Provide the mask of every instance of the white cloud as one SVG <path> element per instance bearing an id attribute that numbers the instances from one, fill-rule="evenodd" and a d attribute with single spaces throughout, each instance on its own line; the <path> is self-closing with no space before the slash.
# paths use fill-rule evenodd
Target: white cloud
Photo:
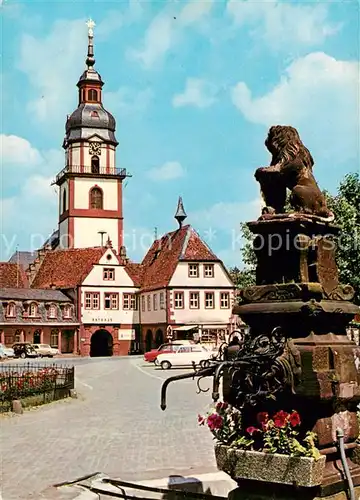
<path id="1" fill-rule="evenodd" d="M 57 187 L 50 185 L 56 174 L 64 166 L 64 154 L 59 150 L 38 150 L 26 139 L 16 136 L 2 136 L 1 143 L 4 147 L 2 153 L 2 197 L 0 209 L 1 216 L 0 220 L 2 237 L 0 248 L 2 253 L 0 259 L 8 259 L 14 251 L 17 243 L 23 249 L 33 250 L 41 246 L 41 245 L 57 225 L 58 216 L 57 203 Z M 17 169 L 12 168 L 16 164 Z"/>
<path id="2" fill-rule="evenodd" d="M 176 42 L 184 28 L 198 22 L 206 15 L 210 12 L 213 4 L 212 0 L 203 1 L 193 0 L 184 5 L 179 12 L 175 4 L 168 4 L 151 22 L 146 32 L 140 49 L 128 49 L 127 54 L 129 58 L 140 61 L 146 69 L 153 67 L 157 62 L 163 58 Z"/>
<path id="3" fill-rule="evenodd" d="M 33 148 L 29 141 L 23 138 L 13 135 L 0 134 L 0 153 L 2 165 L 13 164 L 23 165 L 27 167 L 30 167 L 42 161 L 41 155 L 37 149 Z"/>
<path id="4" fill-rule="evenodd" d="M 260 97 L 253 98 L 251 91 L 244 82 L 238 83 L 232 92 L 232 100 L 235 105 L 249 121 L 269 126 L 277 123 L 282 124 L 290 124 L 306 132 L 308 137 L 322 149 L 321 153 L 330 158 L 338 161 L 356 157 L 359 153 L 359 63 L 350 61 L 339 61 L 322 52 L 316 52 L 295 60 L 287 69 L 277 85 L 268 93 Z"/>
<path id="5" fill-rule="evenodd" d="M 103 100 L 105 106 L 113 112 L 120 110 L 123 112 L 134 113 L 144 111 L 148 106 L 153 97 L 153 91 L 149 88 L 142 90 L 138 92 L 131 88 L 121 87 L 117 91 L 104 93 Z"/>
<path id="6" fill-rule="evenodd" d="M 233 18 L 236 26 L 249 25 L 253 27 L 252 36 L 257 39 L 262 39 L 273 48 L 278 49 L 284 47 L 287 51 L 290 44 L 303 44 L 308 46 L 321 43 L 329 36 L 334 34 L 340 29 L 340 25 L 335 25 L 330 22 L 328 18 L 328 6 L 326 3 L 306 4 L 299 4 L 269 0 L 258 1 L 248 0 L 229 0 L 227 4 L 227 10 Z"/>
<path id="7" fill-rule="evenodd" d="M 15 195 L 8 197 L 4 197 L 1 201 L 0 209 L 2 214 L 2 223 L 1 260 L 7 260 L 13 254 L 16 249 L 16 245 L 19 244 L 19 249 L 34 251 L 40 247 L 51 233 L 57 226 L 57 197 L 54 187 L 50 187 L 51 178 L 38 175 L 32 175 L 25 180 L 20 186 L 20 191 Z"/>
<path id="8" fill-rule="evenodd" d="M 199 21 L 203 19 L 203 17 L 210 13 L 213 6 L 213 0 L 201 0 L 203 1 L 196 0 L 192 0 L 187 3 L 183 8 L 178 17 L 179 21 L 184 25 L 188 25 Z"/>
<path id="9" fill-rule="evenodd" d="M 215 101 L 215 95 L 217 90 L 215 86 L 207 81 L 195 78 L 188 78 L 185 85 L 185 89 L 183 93 L 175 95 L 172 102 L 174 107 L 179 107 L 188 105 L 203 108 L 211 106 Z"/>
<path id="10" fill-rule="evenodd" d="M 160 13 L 152 21 L 145 35 L 143 43 L 143 48 L 139 50 L 133 49 L 128 49 L 128 56 L 134 59 L 140 60 L 143 65 L 147 68 L 153 66 L 156 61 L 164 56 L 164 55 L 171 47 L 173 36 L 173 25 L 175 22 L 172 15 Z"/>
<path id="11" fill-rule="evenodd" d="M 81 71 L 81 61 L 86 59 L 86 30 L 85 19 L 71 21 L 59 20 L 55 22 L 49 34 L 45 38 L 24 34 L 21 41 L 19 67 L 27 76 L 36 92 L 36 97 L 29 102 L 28 110 L 39 122 L 64 120 L 67 112 L 71 111 L 71 106 L 76 100 L 76 90 L 74 86 Z"/>
<path id="12" fill-rule="evenodd" d="M 231 233 L 237 233 L 240 227 L 240 223 L 249 220 L 255 220 L 260 216 L 261 212 L 262 201 L 259 197 L 249 202 L 218 202 L 206 208 L 193 212 L 188 216 L 194 226 L 211 233 L 211 229 L 215 231 L 222 230 Z"/>
<path id="13" fill-rule="evenodd" d="M 156 181 L 164 181 L 176 179 L 185 176 L 185 170 L 179 162 L 174 161 L 170 161 L 165 163 L 161 166 L 152 168 L 148 173 L 148 176 L 152 179 Z"/>

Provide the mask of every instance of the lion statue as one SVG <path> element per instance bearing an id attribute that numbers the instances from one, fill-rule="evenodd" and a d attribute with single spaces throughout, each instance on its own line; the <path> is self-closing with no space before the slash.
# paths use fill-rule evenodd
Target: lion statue
<path id="1" fill-rule="evenodd" d="M 263 214 L 284 214 L 286 199 L 287 189 L 291 190 L 290 203 L 295 212 L 326 219 L 333 220 L 333 214 L 327 207 L 325 198 L 318 186 L 312 171 L 314 161 L 309 151 L 303 144 L 296 129 L 290 126 L 277 125 L 270 127 L 265 144 L 272 156 L 271 166 L 258 168 L 255 173 L 255 178 L 260 184 L 262 193 L 266 206 L 263 210 Z"/>

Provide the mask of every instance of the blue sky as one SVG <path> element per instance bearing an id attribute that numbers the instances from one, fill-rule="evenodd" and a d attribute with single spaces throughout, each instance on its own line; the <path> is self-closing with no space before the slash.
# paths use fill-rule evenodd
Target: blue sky
<path id="1" fill-rule="evenodd" d="M 117 166 L 127 168 L 132 174 L 124 190 L 125 239 L 130 258 L 141 259 L 157 227 L 159 235 L 177 227 L 173 218 L 178 196 L 182 195 L 188 219 L 227 265 L 240 264 L 239 222 L 258 218 L 260 203 L 259 189 L 253 177 L 256 167 L 269 165 L 269 155 L 264 145 L 268 127 L 274 124 L 294 125 L 315 158 L 315 174 L 321 187 L 334 192 L 343 175 L 359 168 L 359 2 L 289 2 L 240 0 L 212 1 L 76 1 L 0 0 L 2 21 L 2 121 L 1 125 L 2 141 L 2 259 L 8 258 L 18 245 L 21 250 L 34 249 L 57 227 L 57 196 L 50 182 L 64 165 L 62 145 L 66 117 L 77 105 L 77 81 L 84 68 L 87 42 L 86 20 L 90 17 L 97 23 L 94 31 L 96 67 L 105 82 L 103 104 L 117 119 Z"/>

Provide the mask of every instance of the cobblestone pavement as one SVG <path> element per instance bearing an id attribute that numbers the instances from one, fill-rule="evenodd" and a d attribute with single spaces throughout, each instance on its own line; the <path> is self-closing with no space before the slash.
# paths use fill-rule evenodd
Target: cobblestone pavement
<path id="1" fill-rule="evenodd" d="M 169 474 L 182 474 L 210 472 L 216 469 L 213 453 L 213 444 L 210 432 L 197 426 L 197 414 L 206 411 L 211 402 L 210 393 L 197 395 L 195 382 L 190 379 L 170 384 L 168 392 L 168 408 L 164 413 L 159 409 L 161 382 L 168 376 L 184 372 L 180 370 L 162 371 L 144 363 L 141 357 L 80 360 L 66 360 L 76 365 L 77 390 L 80 394 L 80 398 L 57 402 L 28 411 L 19 416 L 0 416 L 0 463 L 2 500 L 23 500 L 30 497 L 37 500 L 41 498 L 40 492 L 50 485 L 74 479 L 97 471 L 128 480 L 137 480 L 163 477 Z M 210 379 L 201 384 L 210 387 Z"/>

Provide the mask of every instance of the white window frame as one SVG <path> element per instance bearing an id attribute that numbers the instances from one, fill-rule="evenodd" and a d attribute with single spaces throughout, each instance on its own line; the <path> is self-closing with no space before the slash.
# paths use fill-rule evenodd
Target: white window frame
<path id="1" fill-rule="evenodd" d="M 220 292 L 220 308 L 223 309 L 229 309 L 230 307 L 230 293 L 228 292 Z M 225 306 L 224 303 L 224 298 L 226 301 Z"/>
<path id="2" fill-rule="evenodd" d="M 207 278 L 214 278 L 214 264 L 204 264 L 204 277 Z"/>
<path id="3" fill-rule="evenodd" d="M 192 290 L 189 294 L 189 308 L 192 309 L 199 309 L 200 307 L 200 296 L 199 292 L 193 291 Z M 196 299 L 196 305 L 194 305 L 194 299 Z M 192 297 L 193 296 L 195 297 Z"/>
<path id="4" fill-rule="evenodd" d="M 199 264 L 191 263 L 193 264 L 188 264 L 188 277 L 191 278 L 198 278 L 199 276 Z"/>
<path id="5" fill-rule="evenodd" d="M 205 309 L 214 309 L 215 305 L 214 294 L 214 292 L 208 292 L 210 291 L 206 292 L 205 293 L 204 297 Z M 208 305 L 208 301 L 211 297 L 211 302 L 212 306 Z"/>
<path id="6" fill-rule="evenodd" d="M 180 291 L 176 291 L 178 292 L 174 292 L 174 309 L 183 309 L 184 307 L 184 292 Z"/>

